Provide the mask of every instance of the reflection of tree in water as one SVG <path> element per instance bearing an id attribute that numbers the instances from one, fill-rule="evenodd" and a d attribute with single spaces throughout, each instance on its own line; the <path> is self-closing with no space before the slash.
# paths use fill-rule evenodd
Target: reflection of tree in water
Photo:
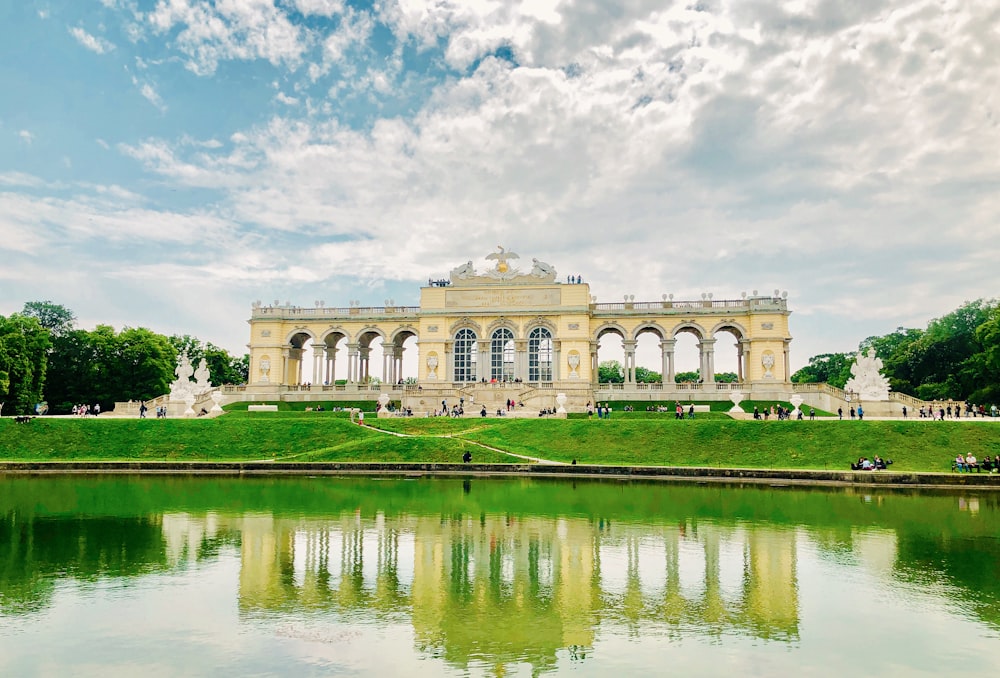
<path id="1" fill-rule="evenodd" d="M 268 482 L 171 484 L 171 491 L 187 491 L 185 506 L 193 501 L 190 487 L 217 487 L 220 497 L 240 496 L 239 508 L 224 517 L 210 512 L 169 513 L 131 509 L 143 515 L 123 518 L 100 514 L 106 508 L 97 498 L 77 509 L 94 517 L 82 518 L 65 508 L 44 518 L 16 508 L 4 512 L 0 530 L 0 612 L 39 609 L 51 603 L 53 574 L 65 571 L 72 577 L 131 576 L 183 566 L 194 559 L 213 558 L 229 544 L 240 550 L 239 609 L 243 617 L 307 610 L 365 620 L 389 619 L 412 625 L 417 650 L 458 667 L 485 666 L 498 675 L 517 663 L 530 664 L 535 674 L 553 668 L 561 657 L 583 662 L 591 655 L 601 625 L 620 626 L 632 634 L 717 638 L 727 633 L 788 643 L 799 637 L 798 548 L 804 538 L 834 562 L 921 584 L 946 584 L 947 594 L 997 628 L 1000 593 L 997 497 L 987 494 L 957 510 L 955 495 L 876 495 L 820 490 L 807 491 L 546 481 L 435 481 L 426 483 L 380 480 L 378 498 L 364 482 L 337 479 L 310 486 L 322 498 L 303 496 L 305 484 L 272 480 Z M 290 510 L 296 499 L 324 505 L 324 511 Z M 159 485 L 149 480 L 142 489 L 155 493 Z M 284 512 L 258 509 L 268 505 L 284 506 Z M 621 579 L 621 587 L 609 586 L 609 577 Z"/>

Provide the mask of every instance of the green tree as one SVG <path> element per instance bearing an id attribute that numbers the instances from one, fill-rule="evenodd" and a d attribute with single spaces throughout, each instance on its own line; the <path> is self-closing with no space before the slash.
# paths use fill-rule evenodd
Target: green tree
<path id="1" fill-rule="evenodd" d="M 22 311 L 22 315 L 36 318 L 41 326 L 48 330 L 53 337 L 58 337 L 73 329 L 76 319 L 72 311 L 62 305 L 46 300 L 25 303 Z"/>
<path id="2" fill-rule="evenodd" d="M 716 373 L 714 376 L 715 383 L 734 383 L 738 382 L 738 375 L 733 372 L 724 372 L 720 373 Z"/>
<path id="3" fill-rule="evenodd" d="M 825 353 L 811 358 L 808 365 L 795 372 L 791 377 L 791 381 L 797 383 L 827 383 L 842 389 L 850 375 L 850 367 L 854 359 L 853 354 L 841 353 Z"/>
<path id="4" fill-rule="evenodd" d="M 56 412 L 68 412 L 74 404 L 100 404 L 103 410 L 111 408 L 115 403 L 130 400 L 147 400 L 168 392 L 176 360 L 176 352 L 167 338 L 144 328 L 125 328 L 118 334 L 110 325 L 99 325 L 93 331 L 73 330 L 56 338 L 51 358 L 53 368 L 46 392 L 51 409 Z"/>
<path id="5" fill-rule="evenodd" d="M 615 360 L 609 360 L 600 363 L 598 369 L 598 379 L 599 383 L 622 383 L 624 380 L 624 369 L 619 361 Z"/>
<path id="6" fill-rule="evenodd" d="M 662 380 L 661 374 L 644 367 L 636 366 L 635 370 L 636 374 L 636 383 L 660 383 Z"/>
<path id="7" fill-rule="evenodd" d="M 42 401 L 48 361 L 48 353 L 51 343 L 49 332 L 43 328 L 36 318 L 15 313 L 6 318 L 0 315 L 0 398 L 14 414 L 33 413 L 35 404 Z"/>
<path id="8" fill-rule="evenodd" d="M 696 383 L 700 381 L 700 371 L 696 370 L 697 371 L 680 372 L 675 375 L 675 383 Z"/>
<path id="9" fill-rule="evenodd" d="M 177 354 L 167 337 L 155 333 L 145 328 L 125 328 L 116 338 L 116 354 L 112 373 L 117 372 L 119 376 L 114 393 L 114 401 L 139 400 L 147 400 L 168 392 L 177 359 Z"/>

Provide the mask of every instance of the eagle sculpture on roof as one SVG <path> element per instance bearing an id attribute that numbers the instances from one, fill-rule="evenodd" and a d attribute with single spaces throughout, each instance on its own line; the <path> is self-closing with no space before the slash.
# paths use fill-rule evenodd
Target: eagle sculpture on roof
<path id="1" fill-rule="evenodd" d="M 499 273 L 506 273 L 509 268 L 506 260 L 519 258 L 519 255 L 513 252 L 506 251 L 504 247 L 500 245 L 497 245 L 499 252 L 490 254 L 485 257 L 488 260 L 497 260 L 496 269 Z"/>

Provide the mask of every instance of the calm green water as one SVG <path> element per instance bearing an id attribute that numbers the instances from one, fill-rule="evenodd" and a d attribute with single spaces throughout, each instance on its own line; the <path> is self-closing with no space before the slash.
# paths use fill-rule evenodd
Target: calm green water
<path id="1" fill-rule="evenodd" d="M 995 676 L 1000 669 L 1000 494 L 931 494 L 595 481 L 459 479 L 88 477 L 0 477 L 0 676 L 142 676 L 643 675 L 672 673 L 682 675 L 927 676 Z"/>

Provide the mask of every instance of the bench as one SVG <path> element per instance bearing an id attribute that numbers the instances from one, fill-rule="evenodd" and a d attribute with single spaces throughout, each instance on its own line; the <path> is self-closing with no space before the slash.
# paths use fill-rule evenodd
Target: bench
<path id="1" fill-rule="evenodd" d="M 985 460 L 982 462 L 978 462 L 974 464 L 970 464 L 966 463 L 962 472 L 971 472 L 974 470 L 979 473 L 984 470 L 989 473 L 994 471 L 994 466 L 992 462 L 988 462 Z M 951 471 L 959 471 L 956 461 L 951 461 Z"/>
<path id="2" fill-rule="evenodd" d="M 247 409 L 248 412 L 278 412 L 278 406 L 273 404 L 269 405 L 263 404 L 258 405 L 249 405 Z"/>

